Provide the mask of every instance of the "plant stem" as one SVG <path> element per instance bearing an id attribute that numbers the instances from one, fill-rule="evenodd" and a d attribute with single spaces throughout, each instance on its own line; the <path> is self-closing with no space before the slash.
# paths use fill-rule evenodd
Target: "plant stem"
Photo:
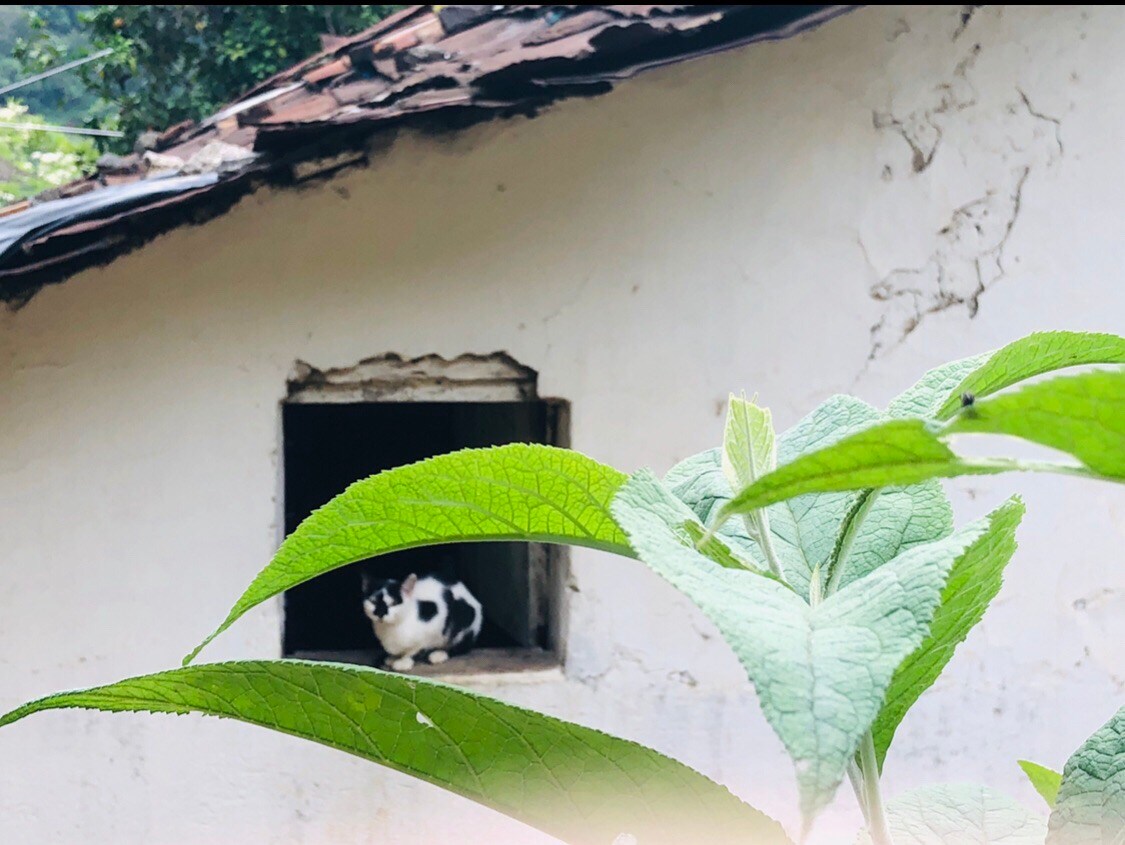
<path id="1" fill-rule="evenodd" d="M 755 513 L 755 521 L 757 525 L 759 536 L 759 544 L 765 554 L 769 568 L 773 575 L 779 579 L 783 579 L 783 575 L 781 565 L 772 541 L 772 537 L 768 517 L 763 508 Z"/>
<path id="2" fill-rule="evenodd" d="M 857 763 L 853 760 L 849 761 L 846 772 L 854 792 L 866 823 L 869 821 L 868 812 L 863 786 L 863 779 Z"/>
<path id="3" fill-rule="evenodd" d="M 859 765 L 863 789 L 862 794 L 858 795 L 861 805 L 866 811 L 868 830 L 873 845 L 893 845 L 881 795 L 879 771 L 872 734 L 870 730 L 865 733 L 859 748 Z"/>

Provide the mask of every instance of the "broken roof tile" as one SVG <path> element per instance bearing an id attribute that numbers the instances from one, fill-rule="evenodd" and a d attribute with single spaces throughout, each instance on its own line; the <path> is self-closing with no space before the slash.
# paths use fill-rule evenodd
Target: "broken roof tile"
<path id="1" fill-rule="evenodd" d="M 643 70 L 763 40 L 788 37 L 850 10 L 850 6 L 600 6 L 410 6 L 353 37 L 325 39 L 323 51 L 255 86 L 238 100 L 198 124 L 187 121 L 151 136 L 149 160 L 159 162 L 163 179 L 147 173 L 138 156 L 102 157 L 100 173 L 29 201 L 0 209 L 0 301 L 23 302 L 41 285 L 62 280 L 83 267 L 108 260 L 177 225 L 217 216 L 263 181 L 284 185 L 364 160 L 373 134 L 413 121 L 431 128 L 459 129 L 472 122 L 515 113 L 534 114 L 550 103 L 579 94 L 597 94 Z"/>
<path id="2" fill-rule="evenodd" d="M 351 59 L 347 56 L 340 58 L 309 71 L 302 76 L 303 81 L 311 85 L 315 85 L 340 76 L 351 69 Z"/>
<path id="3" fill-rule="evenodd" d="M 310 121 L 327 118 L 336 113 L 341 105 L 333 95 L 326 93 L 296 98 L 289 102 L 281 105 L 275 105 L 270 115 L 260 120 L 257 124 L 267 124 Z"/>

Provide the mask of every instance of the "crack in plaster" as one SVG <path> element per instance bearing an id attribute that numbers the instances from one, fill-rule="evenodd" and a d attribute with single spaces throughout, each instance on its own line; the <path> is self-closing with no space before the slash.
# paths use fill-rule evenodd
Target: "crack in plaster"
<path id="1" fill-rule="evenodd" d="M 878 130 L 893 129 L 907 143 L 912 152 L 912 169 L 914 173 L 924 172 L 932 162 L 943 137 L 943 128 L 939 119 L 945 115 L 966 110 L 978 104 L 978 94 L 968 76 L 980 52 L 980 45 L 974 45 L 973 49 L 954 69 L 950 81 L 939 84 L 934 90 L 939 96 L 938 102 L 932 107 L 913 111 L 903 118 L 899 118 L 889 111 L 872 113 L 873 127 Z"/>
<path id="2" fill-rule="evenodd" d="M 1017 172 L 1014 186 L 1008 191 L 989 188 L 983 196 L 954 210 L 949 223 L 938 232 L 935 250 L 925 264 L 916 268 L 896 268 L 869 289 L 870 298 L 889 304 L 882 316 L 870 328 L 869 362 L 887 348 L 900 344 L 917 328 L 925 316 L 963 305 L 972 319 L 979 311 L 981 295 L 1006 276 L 1005 249 L 1020 214 L 1023 190 L 1032 169 L 1027 165 Z"/>
<path id="3" fill-rule="evenodd" d="M 948 80 L 930 90 L 936 101 L 900 116 L 890 111 L 873 113 L 874 127 L 899 134 L 912 150 L 912 175 L 924 173 L 936 159 L 944 140 L 955 128 L 960 139 L 970 129 L 971 145 L 961 141 L 956 151 L 966 165 L 979 166 L 982 158 L 995 172 L 975 198 L 952 211 L 948 223 L 935 233 L 932 251 L 922 264 L 885 270 L 874 260 L 861 234 L 858 239 L 865 261 L 879 279 L 868 289 L 870 298 L 885 305 L 879 318 L 870 326 L 869 352 L 865 366 L 885 351 L 902 343 L 929 315 L 963 306 L 971 320 L 978 313 L 983 293 L 1007 276 L 1009 267 L 1008 244 L 1022 209 L 1024 188 L 1033 171 L 1052 164 L 1064 155 L 1060 119 L 1036 109 L 1026 92 L 1019 86 L 1005 108 L 982 114 L 981 99 L 969 75 L 981 52 L 977 43 L 953 70 Z M 1050 124 L 1048 149 L 1035 142 L 1044 136 L 1037 124 Z M 999 136 L 990 138 L 989 130 L 1001 129 Z"/>
<path id="4" fill-rule="evenodd" d="M 588 273 L 574 290 L 570 296 L 558 304 L 553 310 L 540 319 L 541 325 L 546 325 L 554 320 L 564 312 L 579 303 L 583 298 L 588 287 L 593 279 Z"/>
<path id="5" fill-rule="evenodd" d="M 1039 120 L 1051 123 L 1054 127 L 1054 135 L 1058 156 L 1061 157 L 1064 153 L 1064 148 L 1061 133 L 1061 119 L 1046 114 L 1036 109 L 1032 104 L 1028 96 L 1021 88 L 1017 87 L 1016 89 L 1024 106 L 1025 106 L 1029 114 Z"/>

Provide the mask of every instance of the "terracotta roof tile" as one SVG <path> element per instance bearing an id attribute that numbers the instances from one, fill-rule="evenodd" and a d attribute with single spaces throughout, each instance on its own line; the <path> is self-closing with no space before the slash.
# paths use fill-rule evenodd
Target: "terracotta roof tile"
<path id="1" fill-rule="evenodd" d="M 311 85 L 315 85 L 330 79 L 341 76 L 351 69 L 352 65 L 350 57 L 344 57 L 320 66 L 309 71 L 302 76 L 303 81 Z"/>
<path id="2" fill-rule="evenodd" d="M 852 6 L 411 6 L 354 37 L 330 40 L 330 48 L 263 82 L 207 120 L 177 124 L 157 136 L 153 157 L 167 177 L 169 163 L 183 161 L 183 174 L 213 165 L 213 178 L 179 177 L 179 182 L 157 182 L 138 156 L 106 157 L 104 171 L 52 193 L 52 197 L 84 197 L 83 201 L 41 198 L 0 211 L 0 300 L 22 302 L 43 284 L 61 280 L 82 267 L 107 260 L 176 225 L 217 215 L 264 181 L 282 185 L 361 160 L 373 134 L 409 121 L 424 122 L 426 127 L 455 129 L 477 120 L 517 113 L 533 114 L 557 100 L 581 94 L 596 95 L 642 70 L 759 41 L 787 37 L 850 10 Z"/>

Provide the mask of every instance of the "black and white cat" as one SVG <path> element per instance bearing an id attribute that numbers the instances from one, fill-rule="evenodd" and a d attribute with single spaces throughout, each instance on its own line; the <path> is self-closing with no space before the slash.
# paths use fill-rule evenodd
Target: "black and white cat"
<path id="1" fill-rule="evenodd" d="M 372 622 L 375 634 L 387 654 L 386 666 L 397 671 L 408 671 L 414 666 L 415 658 L 428 660 L 431 664 L 441 664 L 451 657 L 470 651 L 480 633 L 483 620 L 482 605 L 461 581 L 447 582 L 434 575 L 419 576 L 411 574 L 401 582 L 392 579 L 377 580 L 365 573 L 363 577 L 364 612 Z"/>

